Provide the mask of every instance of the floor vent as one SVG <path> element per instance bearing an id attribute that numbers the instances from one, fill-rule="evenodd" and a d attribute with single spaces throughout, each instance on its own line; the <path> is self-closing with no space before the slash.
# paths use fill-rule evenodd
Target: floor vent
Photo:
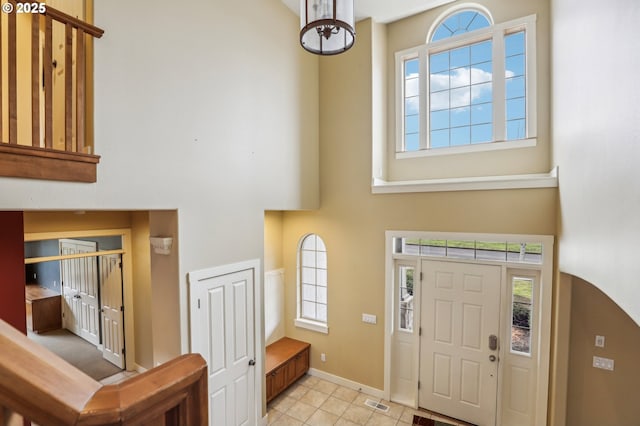
<path id="1" fill-rule="evenodd" d="M 366 399 L 365 404 L 366 405 L 370 407 L 383 412 L 388 412 L 390 408 L 386 405 L 369 399 Z"/>

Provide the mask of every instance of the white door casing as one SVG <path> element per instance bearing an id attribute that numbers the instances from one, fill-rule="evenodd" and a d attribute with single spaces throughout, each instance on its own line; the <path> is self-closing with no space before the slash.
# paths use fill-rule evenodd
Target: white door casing
<path id="1" fill-rule="evenodd" d="M 122 369 L 125 369 L 124 342 L 124 325 L 123 320 L 124 314 L 121 255 L 116 254 L 112 255 L 104 255 L 99 257 L 100 272 L 101 316 L 101 320 L 103 335 L 103 357 L 110 362 Z"/>
<path id="2" fill-rule="evenodd" d="M 397 377 L 393 377 L 400 369 L 396 364 L 408 358 L 417 359 L 418 369 L 421 368 L 421 346 L 416 326 L 413 333 L 415 337 L 413 347 L 410 339 L 403 339 L 403 354 L 399 358 L 397 309 L 401 309 L 397 302 L 397 265 L 402 264 L 415 264 L 420 273 L 426 260 L 443 261 L 454 263 L 488 265 L 501 267 L 500 320 L 498 378 L 498 394 L 496 402 L 496 425 L 513 426 L 531 426 L 545 424 L 547 418 L 551 343 L 551 321 L 553 270 L 553 252 L 554 240 L 553 236 L 535 235 L 455 233 L 411 231 L 386 231 L 386 244 L 385 315 L 392 321 L 385 321 L 385 345 L 384 396 L 390 400 L 418 408 L 419 392 L 417 384 L 411 389 L 399 385 Z M 399 248 L 405 239 L 481 241 L 511 241 L 530 244 L 539 244 L 543 247 L 540 262 L 532 262 L 516 258 L 508 261 L 488 261 L 406 252 Z M 533 285 L 531 298 L 530 351 L 510 347 L 513 338 L 515 345 L 522 345 L 521 337 L 512 333 L 512 305 L 517 302 L 513 295 L 515 286 L 519 287 L 517 303 L 522 303 L 522 287 L 513 280 L 528 279 Z M 417 324 L 423 324 L 421 315 L 428 316 L 429 312 L 422 306 L 416 307 L 414 317 Z M 421 285 L 414 285 L 414 296 L 422 302 Z M 420 387 L 424 391 L 425 384 L 423 379 Z M 409 356 L 405 352 L 412 352 L 415 356 Z M 420 375 L 416 369 L 416 377 Z"/>
<path id="3" fill-rule="evenodd" d="M 97 346 L 100 344 L 100 328 L 97 260 L 94 256 L 61 260 L 61 275 L 63 302 L 63 326 L 80 337 Z M 97 244 L 93 242 L 76 240 L 63 240 L 59 241 L 61 255 L 85 253 L 92 253 L 97 251 Z"/>
<path id="4" fill-rule="evenodd" d="M 420 375 L 419 406 L 483 426 L 496 425 L 496 402 L 498 386 L 498 346 L 492 349 L 489 344 L 490 336 L 500 336 L 501 266 L 422 260 L 423 279 L 422 284 L 421 322 L 422 332 L 420 347 Z"/>
<path id="5" fill-rule="evenodd" d="M 208 363 L 209 424 L 235 426 L 256 424 L 256 359 L 254 325 L 254 298 L 257 268 L 241 269 L 226 268 L 222 269 L 213 268 L 189 273 L 191 316 L 191 351 L 200 353 Z"/>

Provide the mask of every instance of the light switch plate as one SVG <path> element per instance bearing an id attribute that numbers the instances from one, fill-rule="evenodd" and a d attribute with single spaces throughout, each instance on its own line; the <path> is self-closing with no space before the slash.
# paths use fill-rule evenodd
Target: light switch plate
<path id="1" fill-rule="evenodd" d="M 363 313 L 362 316 L 362 321 L 366 323 L 372 324 L 376 324 L 377 323 L 377 319 L 376 315 Z"/>
<path id="2" fill-rule="evenodd" d="M 596 335 L 595 338 L 595 346 L 598 347 L 604 348 L 605 346 L 605 337 L 600 335 Z"/>

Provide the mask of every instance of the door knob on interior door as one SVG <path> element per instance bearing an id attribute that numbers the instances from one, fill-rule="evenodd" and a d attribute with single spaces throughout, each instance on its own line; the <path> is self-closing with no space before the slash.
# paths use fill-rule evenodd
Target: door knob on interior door
<path id="1" fill-rule="evenodd" d="M 255 364 L 255 359 L 250 359 L 248 364 L 250 365 L 248 366 L 254 366 Z"/>
<path id="2" fill-rule="evenodd" d="M 73 296 L 75 299 L 81 299 L 81 295 L 77 294 Z"/>

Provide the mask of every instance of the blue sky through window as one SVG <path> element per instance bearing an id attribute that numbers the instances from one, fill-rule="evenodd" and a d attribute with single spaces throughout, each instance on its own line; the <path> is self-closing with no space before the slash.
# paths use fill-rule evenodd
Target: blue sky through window
<path id="1" fill-rule="evenodd" d="M 524 30 L 516 33 L 505 36 L 505 66 L 506 102 L 506 140 L 522 139 L 526 137 L 526 74 L 525 69 L 526 63 L 525 40 L 525 35 Z"/>
<path id="2" fill-rule="evenodd" d="M 416 58 L 404 61 L 404 76 L 405 80 L 404 101 L 404 109 L 405 118 L 404 129 L 405 151 L 415 151 L 420 148 L 419 135 L 419 60 Z"/>
<path id="3" fill-rule="evenodd" d="M 488 40 L 430 55 L 429 59 L 430 79 L 430 148 L 436 148 L 489 142 L 493 139 L 492 72 L 492 41 Z"/>

